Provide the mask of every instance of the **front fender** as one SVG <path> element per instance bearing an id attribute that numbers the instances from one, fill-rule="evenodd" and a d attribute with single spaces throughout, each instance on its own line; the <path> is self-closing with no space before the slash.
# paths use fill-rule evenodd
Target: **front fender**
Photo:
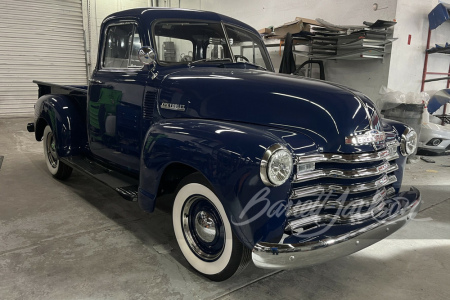
<path id="1" fill-rule="evenodd" d="M 280 143 L 292 151 L 289 145 L 280 137 L 261 126 L 236 124 L 226 122 L 206 120 L 178 119 L 154 124 L 146 136 L 141 160 L 140 177 L 139 202 L 144 210 L 153 211 L 159 183 L 166 167 L 173 163 L 179 163 L 184 164 L 202 173 L 213 187 L 218 197 L 222 202 L 234 231 L 242 242 L 251 248 L 259 241 L 279 241 L 284 229 L 285 217 L 283 208 L 287 203 L 288 196 L 290 189 L 290 180 L 278 187 L 266 187 L 260 177 L 260 161 L 267 148 L 276 143 Z M 283 212 L 277 217 L 270 213 L 277 209 Z"/>
<path id="2" fill-rule="evenodd" d="M 87 141 L 85 126 L 85 120 L 81 117 L 83 114 L 74 102 L 69 97 L 62 95 L 54 95 L 48 94 L 39 98 L 35 106 L 35 134 L 36 140 L 40 141 L 46 124 L 48 124 L 51 128 L 56 137 L 57 142 L 56 147 L 58 155 L 62 157 L 79 154 L 85 148 Z"/>

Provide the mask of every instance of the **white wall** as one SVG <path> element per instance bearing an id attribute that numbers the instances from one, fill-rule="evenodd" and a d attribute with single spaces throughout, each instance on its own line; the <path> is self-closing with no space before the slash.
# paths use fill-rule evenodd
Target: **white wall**
<path id="1" fill-rule="evenodd" d="M 321 18 L 332 23 L 346 25 L 362 25 L 363 21 L 375 21 L 379 19 L 394 20 L 396 11 L 396 0 L 361 0 L 357 1 L 347 0 L 300 0 L 268 1 L 250 0 L 237 2 L 240 4 L 233 5 L 228 1 L 202 0 L 201 9 L 213 11 L 227 15 L 242 21 L 258 29 L 270 26 L 276 26 L 295 19 L 295 17 L 316 18 Z M 381 85 L 387 85 L 390 61 L 390 55 L 383 63 L 379 60 L 351 61 L 325 61 L 325 68 L 326 80 L 343 84 L 361 91 L 373 99 L 377 98 Z M 275 69 L 278 69 L 281 61 L 278 48 L 269 48 Z M 374 11 L 373 6 L 374 1 L 378 3 L 380 10 Z"/>
<path id="2" fill-rule="evenodd" d="M 398 0 L 396 18 L 399 23 L 395 26 L 394 35 L 399 40 L 394 43 L 390 66 L 388 85 L 389 88 L 406 92 L 418 92 L 420 91 L 428 31 L 428 13 L 438 4 L 438 0 Z M 448 72 L 449 65 L 450 61 L 447 56 L 440 54 L 429 55 L 428 66 L 428 71 L 433 72 Z M 450 40 L 450 23 L 445 23 L 431 32 L 431 48 L 437 43 L 444 44 Z M 439 90 L 445 88 L 447 81 L 425 83 L 425 91 L 430 90 Z M 442 75 L 428 75 L 427 79 L 442 77 Z M 411 34 L 411 44 L 408 46 L 408 35 Z"/>

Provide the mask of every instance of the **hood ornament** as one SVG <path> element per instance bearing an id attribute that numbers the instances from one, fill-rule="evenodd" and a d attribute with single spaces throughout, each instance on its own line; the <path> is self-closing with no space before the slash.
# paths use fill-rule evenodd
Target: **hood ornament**
<path id="1" fill-rule="evenodd" d="M 347 144 L 354 145 L 365 145 L 373 143 L 384 142 L 386 138 L 386 136 L 385 132 L 374 129 L 372 129 L 365 132 L 352 134 L 351 135 L 346 137 L 345 139 L 345 143 Z"/>

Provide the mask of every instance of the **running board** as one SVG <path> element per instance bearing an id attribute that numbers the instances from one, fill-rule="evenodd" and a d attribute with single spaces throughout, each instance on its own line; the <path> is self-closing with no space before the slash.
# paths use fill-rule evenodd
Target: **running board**
<path id="1" fill-rule="evenodd" d="M 138 187 L 139 181 L 135 178 L 107 168 L 94 161 L 82 156 L 73 156 L 69 157 L 60 158 L 60 161 L 73 168 L 99 181 L 115 190 L 121 196 L 126 200 L 131 201 L 137 201 L 138 193 Z"/>

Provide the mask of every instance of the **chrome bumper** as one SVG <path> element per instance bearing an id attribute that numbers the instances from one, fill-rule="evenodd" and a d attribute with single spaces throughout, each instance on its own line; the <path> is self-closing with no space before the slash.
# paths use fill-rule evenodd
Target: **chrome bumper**
<path id="1" fill-rule="evenodd" d="M 399 208 L 395 213 L 389 214 L 382 218 L 372 219 L 362 224 L 357 224 L 347 227 L 340 225 L 330 225 L 327 231 L 323 231 L 320 235 L 308 239 L 303 238 L 299 234 L 299 243 L 290 243 L 284 244 L 268 243 L 262 242 L 255 245 L 253 249 L 252 256 L 254 264 L 258 267 L 268 269 L 289 269 L 305 267 L 322 263 L 337 258 L 351 254 L 369 246 L 387 237 L 402 227 L 410 220 L 415 217 L 420 208 L 421 200 L 420 191 L 413 187 L 409 191 L 400 193 L 392 198 L 404 200 L 397 201 Z M 337 231 L 342 231 L 343 228 L 347 228 L 346 232 L 337 234 L 333 233 Z"/>

